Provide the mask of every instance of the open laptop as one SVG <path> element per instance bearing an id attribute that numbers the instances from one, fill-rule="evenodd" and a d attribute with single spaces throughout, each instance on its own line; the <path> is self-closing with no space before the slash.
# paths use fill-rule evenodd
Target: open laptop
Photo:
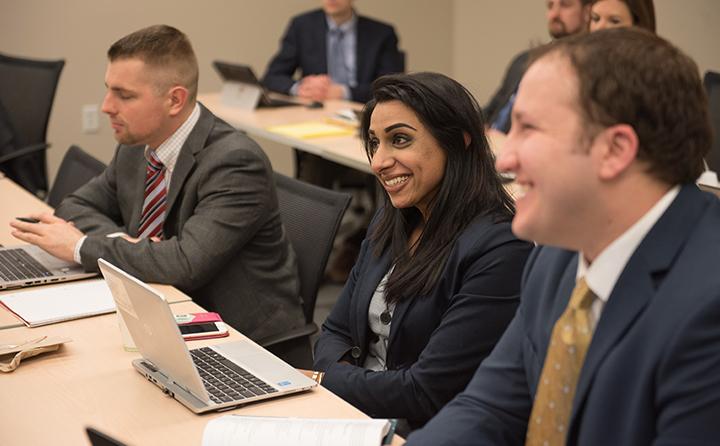
<path id="1" fill-rule="evenodd" d="M 132 361 L 134 368 L 168 394 L 196 413 L 226 409 L 253 402 L 310 389 L 317 383 L 248 339 L 188 350 L 168 304 L 162 295 L 144 283 L 101 258 L 98 264 L 115 300 L 117 309 L 127 326 L 128 330 L 143 358 Z"/>
<path id="2" fill-rule="evenodd" d="M 97 274 L 84 272 L 81 265 L 59 259 L 49 254 L 40 248 L 33 245 L 19 245 L 17 246 L 0 248 L 0 290 L 45 284 L 47 283 L 81 279 L 94 276 Z"/>
<path id="3" fill-rule="evenodd" d="M 271 98 L 267 90 L 258 79 L 250 66 L 217 61 L 213 61 L 213 65 L 223 79 L 223 80 L 228 81 L 252 85 L 258 88 L 261 92 L 257 107 L 278 107 L 298 105 L 304 105 L 303 103 L 295 101 L 275 98 Z"/>

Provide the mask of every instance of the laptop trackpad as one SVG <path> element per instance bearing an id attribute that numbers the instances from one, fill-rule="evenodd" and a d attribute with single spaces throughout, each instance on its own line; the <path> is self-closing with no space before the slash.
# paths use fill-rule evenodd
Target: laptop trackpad
<path id="1" fill-rule="evenodd" d="M 303 379 L 305 377 L 288 364 L 277 358 L 270 353 L 248 341 L 238 341 L 221 344 L 211 347 L 250 372 L 262 379 L 282 389 L 291 384 L 294 385 L 300 384 L 297 378 Z"/>

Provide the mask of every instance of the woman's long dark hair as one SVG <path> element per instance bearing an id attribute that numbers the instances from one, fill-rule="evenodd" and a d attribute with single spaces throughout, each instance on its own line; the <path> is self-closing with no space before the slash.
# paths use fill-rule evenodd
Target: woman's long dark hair
<path id="1" fill-rule="evenodd" d="M 413 229 L 421 222 L 422 216 L 417 208 L 398 209 L 393 207 L 386 193 L 384 193 L 384 208 L 375 229 L 369 236 L 378 246 L 374 254 L 379 257 L 386 249 L 390 250 L 395 266 L 385 288 L 386 302 L 395 302 L 428 294 L 435 288 L 456 238 L 477 215 L 493 215 L 497 221 L 509 221 L 514 213 L 514 203 L 502 185 L 501 180 L 494 166 L 494 158 L 484 133 L 484 122 L 481 110 L 471 93 L 456 81 L 440 73 L 420 72 L 422 73 L 386 75 L 373 82 L 373 98 L 366 104 L 361 121 L 360 133 L 368 158 L 372 158 L 369 142 L 370 119 L 377 103 L 398 100 L 411 109 L 436 140 L 447 157 L 445 172 L 437 193 L 429 206 L 429 216 L 413 253 L 408 245 L 408 239 Z M 466 148 L 465 135 L 470 139 Z"/>

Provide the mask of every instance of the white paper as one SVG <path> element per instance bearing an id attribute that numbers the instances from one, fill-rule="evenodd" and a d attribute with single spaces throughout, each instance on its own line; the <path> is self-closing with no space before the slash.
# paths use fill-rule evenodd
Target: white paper
<path id="1" fill-rule="evenodd" d="M 339 445 L 358 446 L 380 446 L 382 440 L 389 428 L 389 422 L 384 419 L 368 419 L 364 420 L 346 419 L 321 419 L 243 416 L 227 415 L 210 421 L 204 430 L 202 446 L 262 446 L 283 445 L 306 446 L 335 446 Z"/>
<path id="2" fill-rule="evenodd" d="M 20 293 L 10 294 L 0 297 L 0 301 L 13 312 L 20 317 L 31 327 L 49 324 L 57 322 L 107 313 L 115 311 L 115 305 L 109 289 L 104 280 L 98 279 L 43 287 Z"/>

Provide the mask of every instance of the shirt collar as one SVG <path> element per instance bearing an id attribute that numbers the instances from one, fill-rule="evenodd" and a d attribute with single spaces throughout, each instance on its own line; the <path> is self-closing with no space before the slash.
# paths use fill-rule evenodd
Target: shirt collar
<path id="1" fill-rule="evenodd" d="M 196 103 L 190 115 L 180 127 L 155 150 L 155 154 L 169 172 L 173 171 L 181 149 L 195 125 L 198 121 L 200 116 L 200 106 Z M 146 144 L 145 149 L 145 158 L 149 160 L 151 149 Z"/>
<path id="2" fill-rule="evenodd" d="M 668 191 L 652 208 L 628 229 L 603 250 L 592 263 L 588 265 L 582 252 L 578 253 L 579 258 L 576 279 L 585 278 L 588 286 L 598 298 L 606 303 L 620 275 L 623 271 L 630 258 L 649 231 L 661 217 L 679 193 L 680 186 L 675 186 Z"/>
<path id="3" fill-rule="evenodd" d="M 339 29 L 345 33 L 351 32 L 355 29 L 357 21 L 357 17 L 353 10 L 353 14 L 351 19 L 341 25 L 337 25 L 330 17 L 331 16 L 326 15 L 326 19 L 329 30 Z"/>

